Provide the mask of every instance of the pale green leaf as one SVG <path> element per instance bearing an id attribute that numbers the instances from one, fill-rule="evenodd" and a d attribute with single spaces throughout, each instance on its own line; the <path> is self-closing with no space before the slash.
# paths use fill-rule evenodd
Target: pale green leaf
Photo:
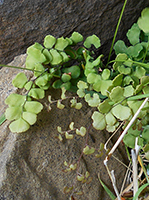
<path id="1" fill-rule="evenodd" d="M 76 129 L 76 134 L 82 136 L 82 137 L 85 136 L 86 132 L 86 128 L 82 126 L 79 131 L 79 129 Z"/>
<path id="2" fill-rule="evenodd" d="M 56 42 L 56 38 L 55 37 L 51 35 L 47 35 L 44 39 L 44 46 L 49 49 L 53 47 L 53 46 Z"/>
<path id="3" fill-rule="evenodd" d="M 96 93 L 93 94 L 93 97 L 91 97 L 91 96 L 89 93 L 85 95 L 85 100 L 88 104 L 89 106 L 93 107 L 97 107 L 99 105 L 100 101 L 99 95 Z"/>
<path id="4" fill-rule="evenodd" d="M 123 92 L 124 94 L 124 89 L 122 87 L 118 86 L 116 87 L 114 87 L 111 91 L 110 95 L 109 96 L 111 100 L 111 101 L 116 103 L 122 101 L 124 99 Z"/>
<path id="5" fill-rule="evenodd" d="M 131 56 L 131 57 L 135 57 L 139 56 L 140 53 L 143 48 L 141 44 L 139 44 L 141 43 L 137 44 L 134 46 L 132 46 L 128 47 L 127 52 L 127 54 Z"/>
<path id="6" fill-rule="evenodd" d="M 35 113 L 27 112 L 23 112 L 22 117 L 23 119 L 31 125 L 33 125 L 37 120 L 37 115 Z"/>
<path id="7" fill-rule="evenodd" d="M 106 113 L 105 120 L 106 118 L 106 122 L 108 125 L 112 125 L 111 126 L 115 124 L 117 120 L 116 119 L 110 111 L 107 115 Z"/>
<path id="8" fill-rule="evenodd" d="M 123 92 L 124 97 L 128 97 L 133 95 L 134 93 L 134 89 L 132 85 L 131 85 L 124 87 L 124 94 Z"/>
<path id="9" fill-rule="evenodd" d="M 93 119 L 93 127 L 98 130 L 101 130 L 105 129 L 106 125 L 106 123 L 105 116 L 102 114 L 96 111 L 95 110 L 91 118 Z"/>
<path id="10" fill-rule="evenodd" d="M 73 139 L 75 137 L 73 135 L 68 133 L 69 132 L 65 132 L 65 135 L 66 139 Z"/>
<path id="11" fill-rule="evenodd" d="M 124 120 L 128 119 L 131 115 L 132 113 L 131 114 L 131 109 L 130 108 L 126 106 L 121 106 L 123 105 L 120 104 L 116 105 L 116 106 L 112 108 L 112 114 L 117 118 L 123 121 Z"/>
<path id="12" fill-rule="evenodd" d="M 0 117 L 0 125 L 2 125 L 6 120 L 5 114 L 2 114 Z"/>
<path id="13" fill-rule="evenodd" d="M 112 84 L 115 86 L 120 86 L 122 82 L 123 78 L 123 74 L 119 74 L 113 79 Z"/>
<path id="14" fill-rule="evenodd" d="M 41 63 L 36 63 L 34 66 L 34 70 L 38 70 L 34 72 L 34 76 L 37 77 L 41 75 L 45 70 L 45 69 Z M 38 72 L 37 73 L 37 71 L 38 71 Z"/>
<path id="15" fill-rule="evenodd" d="M 110 75 L 110 70 L 108 69 L 104 69 L 101 75 L 102 79 L 105 80 L 109 79 Z"/>
<path id="16" fill-rule="evenodd" d="M 22 113 L 22 107 L 20 106 L 18 107 L 8 107 L 5 112 L 5 115 L 6 119 L 11 120 L 15 120 L 20 118 Z"/>
<path id="17" fill-rule="evenodd" d="M 119 53 L 126 53 L 127 52 L 127 48 L 125 44 L 122 40 L 119 40 L 115 43 L 114 48 L 115 52 L 118 56 Z"/>
<path id="18" fill-rule="evenodd" d="M 60 99 L 59 101 L 58 99 L 57 104 L 57 108 L 62 109 L 66 106 L 62 104 Z"/>
<path id="19" fill-rule="evenodd" d="M 109 103 L 110 101 L 111 100 L 107 99 L 105 100 L 101 103 L 99 104 L 98 109 L 101 113 L 105 113 L 109 112 L 112 107 Z"/>
<path id="20" fill-rule="evenodd" d="M 23 88 L 26 83 L 28 80 L 26 76 L 23 72 L 21 72 L 17 74 L 15 78 L 14 78 L 12 82 L 13 86 L 19 88 Z"/>
<path id="21" fill-rule="evenodd" d="M 125 65 L 122 65 L 118 66 L 118 71 L 122 74 L 126 75 L 131 73 L 131 68 L 127 67 L 123 66 Z"/>
<path id="22" fill-rule="evenodd" d="M 26 99 L 26 96 L 21 96 L 23 95 L 12 93 L 14 94 L 11 94 L 6 98 L 5 103 L 6 104 L 13 107 L 14 106 L 22 106 L 24 103 Z"/>
<path id="23" fill-rule="evenodd" d="M 43 110 L 43 106 L 40 102 L 34 101 L 26 101 L 25 105 L 24 106 L 25 110 L 28 112 L 34 113 L 37 114 L 40 112 L 41 112 L 42 108 Z"/>
<path id="24" fill-rule="evenodd" d="M 36 99 L 43 99 L 45 96 L 45 91 L 43 89 L 39 88 L 32 88 L 29 93 L 28 95 Z"/>
<path id="25" fill-rule="evenodd" d="M 74 128 L 74 122 L 71 122 L 69 125 L 70 130 L 73 130 Z"/>
<path id="26" fill-rule="evenodd" d="M 94 153 L 95 152 L 95 148 L 87 146 L 83 149 L 83 153 L 86 155 L 89 155 Z"/>
<path id="27" fill-rule="evenodd" d="M 137 66 L 133 75 L 139 78 L 139 79 L 143 77 L 144 75 L 145 77 L 146 71 L 143 67 Z"/>
<path id="28" fill-rule="evenodd" d="M 11 132 L 15 133 L 19 133 L 27 131 L 30 127 L 30 126 L 26 121 L 21 118 L 17 119 L 17 120 L 12 122 L 9 126 Z"/>

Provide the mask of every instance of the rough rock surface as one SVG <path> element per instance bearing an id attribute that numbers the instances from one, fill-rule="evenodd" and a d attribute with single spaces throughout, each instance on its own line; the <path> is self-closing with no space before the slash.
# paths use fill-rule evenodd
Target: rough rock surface
<path id="1" fill-rule="evenodd" d="M 64 173 L 62 170 L 64 169 L 64 161 L 71 163 L 78 160 L 85 142 L 85 138 L 77 137 L 70 141 L 61 142 L 54 137 L 57 135 L 57 126 L 61 126 L 63 130 L 67 130 L 71 121 L 75 121 L 75 126 L 79 128 L 83 124 L 87 129 L 91 123 L 90 114 L 91 116 L 91 109 L 84 104 L 82 109 L 78 111 L 73 109 L 66 103 L 66 109 L 60 110 L 53 105 L 51 112 L 47 112 L 46 107 L 41 114 L 39 114 L 37 123 L 31 127 L 29 131 L 21 134 L 15 134 L 11 133 L 8 127 L 9 123 L 7 120 L 0 126 L 0 200 L 59 200 L 69 199 L 69 196 L 63 193 L 63 189 L 66 185 L 70 186 L 75 179 L 75 172 Z M 101 158 L 96 158 L 93 156 L 84 156 L 80 163 L 80 168 L 79 172 L 84 173 L 87 169 L 93 178 L 93 181 L 89 184 L 83 184 L 85 185 L 78 184 L 77 187 L 82 189 L 85 195 L 76 198 L 80 200 L 108 200 L 109 198 L 100 184 L 97 177 L 99 173 L 102 180 L 111 188 L 111 184 L 103 163 L 104 156 Z M 6 107 L 4 103 L 5 98 L 12 92 L 19 92 L 11 84 L 11 79 L 19 72 L 16 69 L 2 68 L 0 74 L 0 115 L 5 111 Z M 109 136 L 109 133 L 97 131 L 91 128 L 89 132 L 92 137 L 89 137 L 89 145 L 98 148 L 101 142 L 105 143 L 105 142 Z M 124 176 L 125 168 L 115 160 L 112 157 L 109 163 L 110 168 L 115 170 L 115 174 L 117 181 L 118 188 L 120 188 Z M 9 65 L 20 66 L 24 66 L 26 55 L 22 55 L 15 58 L 13 62 Z M 122 152 L 117 150 L 115 154 L 121 161 L 126 162 L 125 157 Z M 60 95 L 60 91 L 50 91 L 51 94 L 53 99 L 58 99 Z M 30 73 L 27 73 L 28 77 L 30 77 Z M 112 144 L 112 141 L 109 146 L 109 148 Z"/>
<path id="2" fill-rule="evenodd" d="M 116 26 L 124 1 L 120 0 L 90 0 L 86 1 L 76 0 L 41 0 L 0 0 L 0 63 L 5 64 L 9 62 L 17 55 L 25 53 L 27 47 L 36 42 L 42 43 L 44 38 L 47 34 L 51 34 L 57 37 L 63 36 L 65 37 L 71 35 L 73 31 L 77 31 L 83 34 L 85 37 L 90 35 L 95 34 L 100 38 L 103 46 L 101 50 L 104 55 L 108 54 Z M 149 1 L 145 0 L 128 0 L 125 11 L 119 31 L 117 39 L 124 39 L 126 32 L 137 19 L 140 15 L 143 8 L 149 6 Z"/>

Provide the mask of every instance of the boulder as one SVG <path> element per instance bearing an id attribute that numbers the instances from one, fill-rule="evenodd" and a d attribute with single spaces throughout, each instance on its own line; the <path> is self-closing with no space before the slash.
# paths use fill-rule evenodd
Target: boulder
<path id="1" fill-rule="evenodd" d="M 14 0 L 1 0 L 0 3 L 0 28 L 0 63 L 5 64 L 9 62 L 16 56 L 26 52 L 26 48 L 35 42 L 42 43 L 45 36 L 51 34 L 56 37 L 65 36 L 63 37 L 69 36 L 75 31 L 79 32 L 85 37 L 90 35 L 95 34 L 101 39 L 102 45 L 100 52 L 104 53 L 105 59 L 109 52 L 112 40 L 118 19 L 123 6 L 124 1 L 118 0 L 91 0 L 87 1 L 73 0 L 58 0 L 54 1 L 44 0 Z M 127 2 L 125 12 L 120 26 L 118 35 L 116 39 L 126 39 L 125 35 L 127 31 L 131 26 L 138 18 L 143 8 L 149 6 L 149 1 L 143 0 L 132 0 Z"/>
<path id="2" fill-rule="evenodd" d="M 53 104 L 52 109 L 49 113 L 46 108 L 38 115 L 37 123 L 30 128 L 27 132 L 19 134 L 11 133 L 9 129 L 9 121 L 5 121 L 0 128 L 0 199 L 13 200 L 13 199 L 18 200 L 60 200 L 69 199 L 70 194 L 64 194 L 63 190 L 65 186 L 70 186 L 74 184 L 76 179 L 76 171 L 68 172 L 64 172 L 65 167 L 63 162 L 72 163 L 76 163 L 79 159 L 87 137 L 76 136 L 73 140 L 68 140 L 61 142 L 55 137 L 58 135 L 57 126 L 61 126 L 63 130 L 68 130 L 70 122 L 74 122 L 77 128 L 84 126 L 88 129 L 89 133 L 88 144 L 96 148 L 99 148 L 100 142 L 105 143 L 111 134 L 104 131 L 98 131 L 93 128 L 89 128 L 92 122 L 90 117 L 92 112 L 91 108 L 87 106 L 85 101 L 81 110 L 77 110 L 70 108 L 69 101 L 63 103 L 67 106 L 62 110 L 59 109 Z M 90 175 L 93 179 L 91 183 L 87 184 L 82 184 L 77 181 L 76 188 L 78 191 L 82 190 L 84 194 L 81 196 L 74 195 L 75 199 L 84 200 L 108 200 L 109 198 L 98 180 L 99 173 L 103 182 L 112 189 L 112 186 L 109 177 L 103 163 L 105 156 L 104 154 L 101 158 L 97 158 L 93 155 L 83 155 L 80 161 L 80 167 L 78 172 L 83 174 L 87 171 L 89 171 Z M 12 79 L 18 72 L 18 70 L 10 68 L 2 68 L 0 75 L 0 95 L 1 99 L 0 104 L 0 117 L 7 107 L 4 103 L 5 98 L 11 93 L 14 92 L 20 93 L 20 91 L 14 88 L 11 83 Z M 114 169 L 118 188 L 120 189 L 126 169 L 117 161 L 112 156 L 109 162 L 110 169 Z M 20 55 L 13 60 L 9 65 L 11 65 L 23 67 L 26 59 L 26 55 Z M 126 158 L 123 150 L 124 147 L 121 143 L 121 148 L 115 152 L 115 156 L 122 161 L 126 163 Z M 43 101 L 47 103 L 47 95 L 51 94 L 53 100 L 60 98 L 60 90 L 50 90 Z M 31 77 L 31 73 L 27 72 L 28 79 Z M 113 144 L 111 141 L 108 146 L 110 149 Z M 69 97 L 75 94 L 68 93 Z M 119 136 L 117 135 L 115 139 Z"/>

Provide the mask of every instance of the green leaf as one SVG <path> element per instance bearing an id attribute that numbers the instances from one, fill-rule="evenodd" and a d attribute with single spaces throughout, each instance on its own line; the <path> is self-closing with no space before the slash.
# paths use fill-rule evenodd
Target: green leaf
<path id="1" fill-rule="evenodd" d="M 111 100 L 107 99 L 105 100 L 101 103 L 99 104 L 98 109 L 101 113 L 105 113 L 109 112 L 112 107 L 109 103 L 110 101 Z"/>
<path id="2" fill-rule="evenodd" d="M 60 54 L 62 57 L 62 61 L 64 62 L 68 62 L 70 59 L 66 53 L 64 52 L 60 52 Z"/>
<path id="3" fill-rule="evenodd" d="M 147 144 L 149 141 L 149 128 L 145 128 L 142 133 L 142 137 L 145 141 Z"/>
<path id="4" fill-rule="evenodd" d="M 60 80 L 58 80 L 54 81 L 54 83 L 52 85 L 52 86 L 54 89 L 58 89 L 62 87 L 60 86 L 64 83 Z"/>
<path id="5" fill-rule="evenodd" d="M 127 54 L 131 56 L 131 57 L 135 57 L 135 58 L 139 56 L 140 53 L 143 48 L 141 44 L 139 44 L 141 43 L 137 44 L 134 46 L 132 46 L 128 47 L 127 52 Z"/>
<path id="6" fill-rule="evenodd" d="M 52 56 L 48 49 L 44 49 L 43 52 L 43 53 L 47 60 L 44 64 L 50 64 L 48 63 L 52 61 Z"/>
<path id="7" fill-rule="evenodd" d="M 127 61 L 128 57 L 125 53 L 119 53 L 116 58 L 115 60 L 117 61 L 113 64 L 113 69 L 116 71 L 118 67 L 119 65 L 120 67 L 123 63 L 121 60 Z M 120 61 L 119 62 L 119 60 L 120 60 Z"/>
<path id="8" fill-rule="evenodd" d="M 118 86 L 116 87 L 114 87 L 111 91 L 110 95 L 109 96 L 113 103 L 114 102 L 116 103 L 122 101 L 124 99 L 123 92 L 124 94 L 124 89 L 122 87 Z"/>
<path id="9" fill-rule="evenodd" d="M 112 85 L 116 86 L 120 86 L 122 82 L 123 78 L 123 74 L 119 74 L 113 79 L 112 84 Z"/>
<path id="10" fill-rule="evenodd" d="M 0 117 L 0 125 L 2 125 L 6 120 L 5 114 L 2 114 Z"/>
<path id="11" fill-rule="evenodd" d="M 94 153 L 95 152 L 95 148 L 87 146 L 83 149 L 83 153 L 86 155 L 89 155 Z"/>
<path id="12" fill-rule="evenodd" d="M 145 77 L 146 71 L 143 67 L 137 66 L 133 75 L 139 78 L 139 79 L 143 77 L 144 75 Z"/>
<path id="13" fill-rule="evenodd" d="M 141 17 L 139 18 L 137 23 L 138 23 L 139 28 L 145 32 L 145 33 L 149 33 L 149 22 L 148 24 L 149 18 L 149 8 L 145 8 L 141 13 Z"/>
<path id="14" fill-rule="evenodd" d="M 62 61 L 62 57 L 58 51 L 54 49 L 51 49 L 50 52 L 52 56 L 52 59 L 51 64 L 53 65 L 57 65 L 61 63 Z"/>
<path id="15" fill-rule="evenodd" d="M 14 78 L 12 82 L 13 86 L 19 88 L 23 88 L 26 83 L 28 80 L 26 76 L 23 72 L 21 72 L 17 74 L 15 78 Z"/>
<path id="16" fill-rule="evenodd" d="M 93 119 L 93 127 L 98 130 L 101 130 L 105 129 L 106 125 L 106 123 L 105 116 L 102 114 L 96 111 L 95 110 L 91 118 Z"/>
<path id="17" fill-rule="evenodd" d="M 44 39 L 44 46 L 49 49 L 53 47 L 53 46 L 56 42 L 56 38 L 55 37 L 51 35 L 47 35 Z"/>
<path id="18" fill-rule="evenodd" d="M 139 41 L 140 31 L 140 30 L 137 23 L 134 23 L 132 27 L 131 26 L 131 30 L 130 28 L 127 33 L 127 37 L 132 45 L 134 45 L 138 43 L 139 43 L 140 39 Z"/>
<path id="19" fill-rule="evenodd" d="M 60 50 L 58 51 L 63 51 L 68 45 L 69 44 L 67 40 L 62 37 L 60 38 L 58 38 L 55 45 L 55 49 Z"/>
<path id="20" fill-rule="evenodd" d="M 105 80 L 109 79 L 110 75 L 110 70 L 108 69 L 104 69 L 101 75 L 102 79 Z"/>
<path id="21" fill-rule="evenodd" d="M 119 104 L 112 108 L 112 111 L 111 111 L 114 116 L 119 119 L 123 121 L 124 120 L 128 119 L 131 115 L 132 113 L 131 114 L 131 109 L 130 108 L 126 106 L 121 106 L 123 105 Z"/>
<path id="22" fill-rule="evenodd" d="M 98 81 L 99 80 L 101 80 L 101 76 L 98 74 L 93 73 L 89 73 L 87 76 L 87 82 L 90 84 L 92 84 Z"/>
<path id="23" fill-rule="evenodd" d="M 6 98 L 5 103 L 6 104 L 13 107 L 14 106 L 22 106 L 24 103 L 26 99 L 26 96 L 21 96 L 23 95 L 12 93 L 14 94 L 11 94 Z"/>
<path id="24" fill-rule="evenodd" d="M 82 108 L 82 103 L 76 103 L 75 108 L 75 109 L 79 109 L 78 110 Z"/>
<path id="25" fill-rule="evenodd" d="M 74 122 L 71 122 L 69 125 L 70 130 L 73 130 L 74 128 Z"/>
<path id="26" fill-rule="evenodd" d="M 93 34 L 92 36 L 87 37 L 84 43 L 84 45 L 86 48 L 90 48 L 92 46 L 90 45 L 94 45 L 97 49 L 98 48 L 101 46 L 100 40 L 97 36 Z"/>
<path id="27" fill-rule="evenodd" d="M 118 126 L 119 124 L 119 123 L 118 121 L 115 125 L 111 125 L 107 124 L 106 129 L 108 132 L 114 132 Z"/>
<path id="28" fill-rule="evenodd" d="M 62 91 L 61 98 L 62 100 L 66 99 L 66 95 L 65 94 L 66 90 L 63 86 L 61 89 Z"/>
<path id="29" fill-rule="evenodd" d="M 66 106 L 62 104 L 60 99 L 59 101 L 58 99 L 57 104 L 57 108 L 62 109 Z"/>
<path id="30" fill-rule="evenodd" d="M 102 91 L 101 92 L 101 94 L 107 96 L 108 94 L 108 89 L 111 85 L 112 87 L 112 81 L 110 80 L 102 80 L 100 81 L 99 81 L 93 84 L 93 89 L 98 92 Z"/>
<path id="31" fill-rule="evenodd" d="M 76 65 L 72 66 L 68 68 L 65 68 L 64 71 L 65 73 L 70 74 L 70 76 L 74 79 L 78 78 L 80 75 L 80 67 Z"/>
<path id="32" fill-rule="evenodd" d="M 115 200 L 116 198 L 114 194 L 113 196 L 113 194 L 102 181 L 98 175 L 98 178 L 101 184 L 111 199 L 111 200 Z"/>
<path id="33" fill-rule="evenodd" d="M 21 118 L 17 119 L 17 120 L 12 122 L 9 126 L 11 132 L 15 133 L 19 133 L 27 131 L 30 127 L 30 126 L 26 121 Z"/>
<path id="34" fill-rule="evenodd" d="M 31 125 L 33 125 L 37 120 L 37 115 L 35 113 L 27 112 L 23 112 L 22 117 L 23 119 Z"/>
<path id="35" fill-rule="evenodd" d="M 119 40 L 115 43 L 114 48 L 116 55 L 118 55 L 120 53 L 126 53 L 127 52 L 127 48 L 125 44 L 122 40 Z"/>
<path id="36" fill-rule="evenodd" d="M 45 91 L 43 89 L 39 88 L 32 88 L 29 93 L 28 95 L 36 99 L 43 99 L 45 96 Z"/>
<path id="37" fill-rule="evenodd" d="M 68 132 L 65 132 L 65 135 L 66 139 L 73 139 L 74 138 L 73 134 L 69 134 Z"/>
<path id="38" fill-rule="evenodd" d="M 41 86 L 45 86 L 47 83 L 49 78 L 48 73 L 44 73 L 43 75 L 39 77 L 35 80 L 35 84 L 39 86 L 40 87 Z"/>
<path id="39" fill-rule="evenodd" d="M 27 54 L 31 57 L 30 58 L 34 60 L 34 62 L 44 63 L 46 61 L 46 57 L 44 55 L 41 51 L 41 50 L 34 48 L 34 46 L 30 46 L 27 50 Z"/>
<path id="40" fill-rule="evenodd" d="M 122 65 L 118 66 L 118 71 L 122 74 L 126 75 L 131 73 L 131 68 L 127 67 L 123 66 L 125 65 Z"/>
<path id="41" fill-rule="evenodd" d="M 144 184 L 139 188 L 134 197 L 133 200 L 137 200 L 139 195 L 140 195 L 140 194 L 149 184 L 149 183 L 145 183 L 147 184 Z"/>
<path id="42" fill-rule="evenodd" d="M 24 86 L 24 87 L 26 90 L 30 90 L 32 86 L 33 89 L 35 87 L 35 83 L 34 85 L 32 81 L 27 82 Z"/>
<path id="43" fill-rule="evenodd" d="M 67 91 L 68 90 L 71 88 L 71 82 L 67 81 L 69 82 L 63 83 L 60 87 L 60 88 L 64 87 Z"/>
<path id="44" fill-rule="evenodd" d="M 14 120 L 15 120 L 20 118 L 22 113 L 22 107 L 20 106 L 18 107 L 8 107 L 5 112 L 5 115 L 6 119 L 11 120 L 9 121 Z"/>
<path id="45" fill-rule="evenodd" d="M 76 129 L 76 134 L 82 136 L 82 137 L 85 136 L 86 132 L 86 128 L 82 126 L 79 131 L 79 129 Z"/>
<path id="46" fill-rule="evenodd" d="M 70 38 L 74 43 L 77 43 L 83 41 L 83 36 L 79 33 L 77 32 L 73 32 Z"/>
<path id="47" fill-rule="evenodd" d="M 116 122 L 116 119 L 115 118 L 111 112 L 108 112 L 110 113 L 106 114 L 105 119 L 106 119 L 106 123 L 109 125 L 113 126 Z"/>
<path id="48" fill-rule="evenodd" d="M 37 77 L 41 75 L 45 70 L 45 69 L 41 63 L 36 63 L 34 66 L 34 70 L 38 70 L 34 72 L 34 76 Z M 37 73 L 37 71 L 38 71 L 38 72 Z"/>
<path id="49" fill-rule="evenodd" d="M 99 105 L 100 101 L 99 95 L 96 93 L 93 94 L 93 97 L 91 97 L 91 96 L 89 93 L 85 95 L 85 100 L 88 104 L 89 106 L 93 107 L 97 107 Z"/>
<path id="50" fill-rule="evenodd" d="M 41 112 L 42 108 L 43 110 L 43 106 L 40 102 L 34 101 L 26 101 L 25 105 L 24 106 L 25 110 L 28 112 L 34 113 L 37 114 L 40 112 Z"/>
<path id="51" fill-rule="evenodd" d="M 130 85 L 125 87 L 124 88 L 124 94 L 123 92 L 124 97 L 132 96 L 134 93 L 134 89 L 132 85 Z"/>

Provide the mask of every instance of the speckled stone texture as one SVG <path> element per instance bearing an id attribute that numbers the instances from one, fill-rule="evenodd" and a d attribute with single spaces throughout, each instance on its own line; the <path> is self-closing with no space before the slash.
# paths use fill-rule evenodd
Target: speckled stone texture
<path id="1" fill-rule="evenodd" d="M 6 64 L 11 61 L 14 57 L 18 55 L 26 52 L 26 48 L 35 42 L 42 43 L 44 38 L 47 34 L 51 34 L 57 37 L 63 36 L 66 37 L 71 35 L 73 31 L 78 31 L 86 37 L 90 35 L 95 34 L 101 39 L 102 45 L 98 53 L 102 52 L 105 56 L 108 55 L 117 22 L 124 2 L 124 0 L 87 0 L 89 1 L 81 0 L 21 0 L 1 0 L 0 3 L 0 63 Z M 125 11 L 119 30 L 118 34 L 117 39 L 126 39 L 125 35 L 127 31 L 131 26 L 138 18 L 143 8 L 149 6 L 149 1 L 145 0 L 128 0 Z"/>
<path id="2" fill-rule="evenodd" d="M 84 144 L 85 144 L 85 139 L 80 136 L 76 136 L 74 140 L 61 142 L 55 138 L 57 135 L 57 126 L 61 126 L 63 130 L 68 130 L 68 127 L 71 121 L 75 121 L 75 127 L 80 128 L 83 124 L 87 129 L 92 122 L 90 118 L 92 111 L 84 102 L 82 110 L 76 110 L 69 107 L 69 102 L 65 101 L 66 108 L 60 110 L 53 104 L 52 109 L 49 113 L 46 108 L 39 114 L 37 123 L 31 127 L 29 131 L 21 134 L 15 134 L 11 133 L 8 127 L 9 123 L 7 120 L 0 126 L 0 200 L 60 200 L 65 200 L 69 199 L 69 195 L 64 195 L 63 190 L 64 186 L 72 184 L 75 178 L 75 172 L 64 173 L 62 170 L 64 169 L 64 161 L 71 163 L 78 160 Z M 93 156 L 83 156 L 80 163 L 80 168 L 79 172 L 84 173 L 87 169 L 93 178 L 93 181 L 89 184 L 83 184 L 85 185 L 78 184 L 77 188 L 83 191 L 85 195 L 75 198 L 81 200 L 109 200 L 109 198 L 100 184 L 97 177 L 99 173 L 102 180 L 111 188 L 112 188 L 110 181 L 103 164 L 104 155 L 102 158 L 96 158 Z M 0 72 L 0 95 L 1 99 L 0 104 L 0 115 L 5 111 L 6 107 L 4 103 L 5 98 L 12 92 L 21 92 L 15 89 L 11 84 L 12 78 L 19 72 L 16 69 L 2 68 Z M 110 134 L 105 132 L 96 131 L 95 129 L 91 128 L 89 132 L 92 137 L 89 137 L 89 145 L 98 148 L 101 142 L 105 143 Z M 115 160 L 112 157 L 109 163 L 110 169 L 114 169 L 118 187 L 119 189 L 124 177 L 125 168 Z M 22 55 L 15 58 L 13 62 L 9 65 L 20 66 L 24 66 L 26 55 Z M 51 94 L 53 99 L 58 99 L 60 96 L 60 91 L 49 90 L 43 102 L 47 102 L 47 95 Z M 121 148 L 114 153 L 121 161 L 126 162 L 123 150 L 123 145 Z M 31 77 L 31 73 L 27 72 L 28 78 Z M 112 142 L 109 145 L 110 148 L 112 146 Z M 69 92 L 68 95 L 72 95 Z"/>

